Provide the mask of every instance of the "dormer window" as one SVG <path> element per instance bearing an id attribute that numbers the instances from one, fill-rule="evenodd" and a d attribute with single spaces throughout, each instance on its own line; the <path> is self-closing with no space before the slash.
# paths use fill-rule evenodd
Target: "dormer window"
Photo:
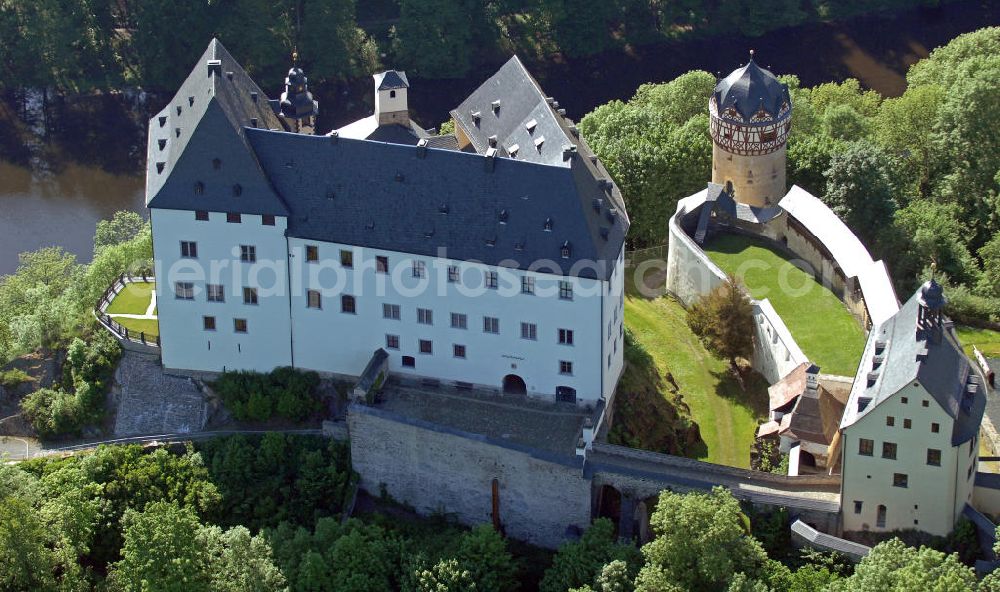
<path id="1" fill-rule="evenodd" d="M 182 108 L 181 106 L 177 106 L 176 108 L 176 112 L 178 116 L 180 116 L 182 112 Z"/>
<path id="2" fill-rule="evenodd" d="M 516 158 L 519 150 L 519 145 L 517 144 L 512 144 L 508 149 L 508 153 L 511 158 Z"/>
<path id="3" fill-rule="evenodd" d="M 496 100 L 491 103 L 491 107 L 494 114 L 498 116 L 499 115 L 500 107 L 501 103 L 500 100 Z"/>
<path id="4" fill-rule="evenodd" d="M 540 137 L 534 140 L 534 145 L 537 151 L 541 152 L 545 139 L 544 136 L 540 136 Z"/>
<path id="5" fill-rule="evenodd" d="M 165 149 L 167 141 L 166 139 L 159 139 L 158 142 L 158 146 L 161 151 Z"/>
<path id="6" fill-rule="evenodd" d="M 543 226 L 543 230 L 546 231 L 550 232 L 552 229 L 553 225 L 553 221 L 551 217 L 545 219 L 545 221 Z"/>
<path id="7" fill-rule="evenodd" d="M 234 184 L 232 188 L 232 193 L 234 197 L 238 197 L 241 196 L 242 192 L 242 186 L 239 184 Z"/>
<path id="8" fill-rule="evenodd" d="M 191 97 L 188 97 L 189 106 L 193 106 L 195 98 L 194 96 L 189 96 Z"/>
<path id="9" fill-rule="evenodd" d="M 212 165 L 214 170 L 220 170 L 221 168 L 222 161 L 218 158 L 214 158 L 212 161 Z"/>
<path id="10" fill-rule="evenodd" d="M 204 194 L 204 184 L 200 181 L 199 181 L 194 184 L 194 190 L 195 194 L 200 195 Z"/>
<path id="11" fill-rule="evenodd" d="M 571 253 L 571 247 L 569 241 L 563 243 L 560 249 L 561 258 L 568 259 Z"/>
<path id="12" fill-rule="evenodd" d="M 158 119 L 159 125 L 160 127 L 164 127 L 167 121 L 167 117 L 165 116 L 160 116 Z"/>
<path id="13" fill-rule="evenodd" d="M 175 128 L 175 137 L 179 137 L 181 133 L 181 128 L 177 127 L 179 128 Z"/>
<path id="14" fill-rule="evenodd" d="M 533 119 L 529 120 L 525 125 L 525 127 L 529 134 L 533 133 L 537 125 L 537 120 L 533 118 Z"/>
<path id="15" fill-rule="evenodd" d="M 508 219 L 508 212 L 506 209 L 502 209 L 498 216 L 498 222 L 505 225 Z"/>

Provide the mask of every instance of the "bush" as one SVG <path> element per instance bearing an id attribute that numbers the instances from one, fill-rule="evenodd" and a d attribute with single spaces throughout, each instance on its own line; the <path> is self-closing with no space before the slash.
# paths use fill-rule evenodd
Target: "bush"
<path id="1" fill-rule="evenodd" d="M 21 402 L 21 408 L 39 436 L 44 438 L 69 434 L 78 434 L 84 422 L 84 415 L 81 411 L 77 398 L 72 394 L 56 389 L 41 389 L 29 395 Z"/>
<path id="2" fill-rule="evenodd" d="M 31 380 L 31 377 L 27 373 L 22 370 L 16 368 L 0 372 L 0 386 L 10 389 L 14 388 L 23 383 Z"/>
<path id="3" fill-rule="evenodd" d="M 283 367 L 266 374 L 248 371 L 228 372 L 212 383 L 213 388 L 236 419 L 242 421 L 265 421 L 276 416 L 294 421 L 303 421 L 321 408 L 317 391 L 320 381 L 319 375 L 314 372 L 304 372 L 288 367 Z"/>

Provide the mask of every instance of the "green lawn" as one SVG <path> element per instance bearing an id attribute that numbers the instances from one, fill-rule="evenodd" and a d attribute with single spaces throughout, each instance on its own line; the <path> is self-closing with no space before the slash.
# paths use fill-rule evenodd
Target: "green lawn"
<path id="1" fill-rule="evenodd" d="M 845 376 L 855 376 L 866 338 L 860 325 L 837 297 L 808 273 L 795 266 L 785 257 L 761 243 L 740 235 L 723 234 L 712 240 L 704 250 L 723 271 L 742 279 L 755 299 L 767 298 L 781 317 L 799 346 L 810 360 L 822 368 L 822 372 Z"/>
<path id="2" fill-rule="evenodd" d="M 956 331 L 967 355 L 972 357 L 972 346 L 975 345 L 985 356 L 993 358 L 1000 358 L 1000 331 L 975 328 L 967 326 L 957 326 Z"/>
<path id="3" fill-rule="evenodd" d="M 145 314 L 151 300 L 151 293 L 155 288 L 155 284 L 151 282 L 147 283 L 139 282 L 127 284 L 123 289 L 113 300 L 106 310 L 106 314 L 136 314 L 140 315 Z"/>
<path id="4" fill-rule="evenodd" d="M 140 332 L 144 332 L 147 339 L 151 340 L 159 335 L 158 326 L 158 320 L 154 319 L 136 319 L 116 317 L 114 320 L 121 325 L 129 330 L 132 335 L 137 338 Z"/>
<path id="5" fill-rule="evenodd" d="M 674 300 L 666 297 L 649 300 L 630 294 L 625 301 L 625 322 L 638 342 L 642 344 L 653 358 L 661 375 L 671 373 L 685 401 L 690 408 L 692 418 L 698 425 L 707 450 L 696 458 L 719 464 L 741 467 L 749 467 L 749 452 L 758 423 L 763 419 L 766 406 L 766 382 L 757 375 L 747 383 L 748 392 L 744 393 L 728 370 L 728 363 L 710 354 L 687 326 L 685 310 Z"/>

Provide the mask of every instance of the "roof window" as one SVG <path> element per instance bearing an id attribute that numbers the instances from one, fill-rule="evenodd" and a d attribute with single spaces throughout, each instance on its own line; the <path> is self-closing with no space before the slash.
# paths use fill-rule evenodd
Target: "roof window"
<path id="1" fill-rule="evenodd" d="M 251 100 L 255 103 L 259 102 L 258 101 L 259 93 L 256 91 L 251 91 L 250 96 Z"/>
<path id="2" fill-rule="evenodd" d="M 167 140 L 165 139 L 160 139 L 157 141 L 158 145 L 160 151 L 164 150 L 166 146 Z"/>
<path id="3" fill-rule="evenodd" d="M 195 98 L 194 96 L 189 96 L 188 98 L 189 106 L 193 106 Z"/>
<path id="4" fill-rule="evenodd" d="M 496 100 L 491 103 L 491 107 L 494 114 L 498 116 L 500 110 L 501 102 L 500 100 Z"/>
<path id="5" fill-rule="evenodd" d="M 256 128 L 258 127 L 259 122 L 258 118 L 254 117 L 253 116 L 250 120 L 251 127 Z"/>
<path id="6" fill-rule="evenodd" d="M 176 112 L 178 116 L 181 115 L 182 111 L 182 106 L 178 105 L 176 108 Z"/>
<path id="7" fill-rule="evenodd" d="M 594 210 L 598 212 L 602 209 L 603 201 L 601 198 L 594 198 L 592 201 L 592 206 Z"/>
<path id="8" fill-rule="evenodd" d="M 242 186 L 239 184 L 234 184 L 232 187 L 232 193 L 234 197 L 238 197 L 242 195 Z"/>
<path id="9" fill-rule="evenodd" d="M 162 173 L 165 167 L 165 162 L 156 162 L 156 168 L 158 173 Z"/>
<path id="10" fill-rule="evenodd" d="M 534 140 L 534 145 L 536 149 L 536 151 L 537 149 L 540 153 L 545 140 L 545 136 L 540 136 L 540 137 Z"/>
<path id="11" fill-rule="evenodd" d="M 164 127 L 167 121 L 167 116 L 160 116 L 158 119 L 160 127 Z"/>
<path id="12" fill-rule="evenodd" d="M 511 158 L 516 158 L 519 150 L 519 145 L 517 144 L 512 144 L 508 149 L 508 153 Z"/>
<path id="13" fill-rule="evenodd" d="M 608 209 L 606 213 L 606 218 L 607 218 L 609 222 L 614 223 L 617 217 L 617 210 L 613 207 Z"/>
<path id="14" fill-rule="evenodd" d="M 204 185 L 201 181 L 197 181 L 194 185 L 194 190 L 195 194 L 200 195 L 204 194 Z"/>
<path id="15" fill-rule="evenodd" d="M 495 247 L 496 243 L 496 238 L 494 237 L 490 237 L 492 238 L 487 238 L 485 241 L 486 246 L 491 247 Z"/>
<path id="16" fill-rule="evenodd" d="M 506 223 L 508 219 L 508 212 L 506 209 L 502 209 L 499 213 L 498 217 L 499 223 L 503 224 L 507 224 Z"/>
<path id="17" fill-rule="evenodd" d="M 562 245 L 560 249 L 560 254 L 562 258 L 567 259 L 571 256 L 571 246 L 569 241 L 565 241 Z"/>
<path id="18" fill-rule="evenodd" d="M 176 129 L 175 127 L 175 137 L 178 137 L 179 139 L 181 132 L 181 128 L 177 127 Z"/>
<path id="19" fill-rule="evenodd" d="M 212 161 L 212 165 L 214 170 L 220 170 L 221 168 L 222 163 L 221 159 L 215 157 Z"/>
<path id="20" fill-rule="evenodd" d="M 543 230 L 546 231 L 551 231 L 553 226 L 553 220 L 551 217 L 547 217 L 545 221 L 543 226 Z"/>
<path id="21" fill-rule="evenodd" d="M 488 143 L 489 147 L 494 148 L 497 146 L 497 137 L 496 135 L 492 135 L 488 137 Z"/>
<path id="22" fill-rule="evenodd" d="M 533 132 L 537 126 L 537 122 L 538 123 L 536 119 L 532 118 L 532 119 L 527 122 L 526 121 L 525 127 L 529 134 L 533 133 Z"/>
<path id="23" fill-rule="evenodd" d="M 438 208 L 438 212 L 441 214 L 445 214 L 445 215 L 449 213 L 449 208 L 448 204 L 444 203 L 441 203 Z"/>

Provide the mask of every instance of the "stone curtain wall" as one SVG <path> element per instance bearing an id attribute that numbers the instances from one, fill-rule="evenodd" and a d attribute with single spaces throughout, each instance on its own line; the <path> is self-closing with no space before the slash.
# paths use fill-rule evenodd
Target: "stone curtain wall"
<path id="1" fill-rule="evenodd" d="M 412 506 L 423 515 L 443 512 L 468 525 L 492 522 L 492 481 L 499 480 L 500 519 L 507 535 L 542 547 L 555 548 L 565 541 L 568 527 L 586 528 L 591 519 L 591 484 L 582 474 L 582 460 L 572 456 L 572 450 L 564 457 L 531 451 L 416 420 L 403 418 L 375 408 L 352 404 L 348 417 L 353 467 L 361 477 L 361 487 L 376 497 L 383 490 L 395 500 Z"/>
<path id="2" fill-rule="evenodd" d="M 707 189 L 679 201 L 676 213 L 670 218 L 668 225 L 667 292 L 673 295 L 687 308 L 698 299 L 726 281 L 726 277 L 720 268 L 716 266 L 681 226 L 681 221 L 688 213 L 693 212 L 706 201 Z"/>
<path id="3" fill-rule="evenodd" d="M 769 300 L 765 299 L 754 303 L 754 314 L 756 333 L 752 366 L 771 384 L 778 382 L 798 365 L 808 362 L 808 359 L 795 342 L 780 316 L 774 309 Z"/>

